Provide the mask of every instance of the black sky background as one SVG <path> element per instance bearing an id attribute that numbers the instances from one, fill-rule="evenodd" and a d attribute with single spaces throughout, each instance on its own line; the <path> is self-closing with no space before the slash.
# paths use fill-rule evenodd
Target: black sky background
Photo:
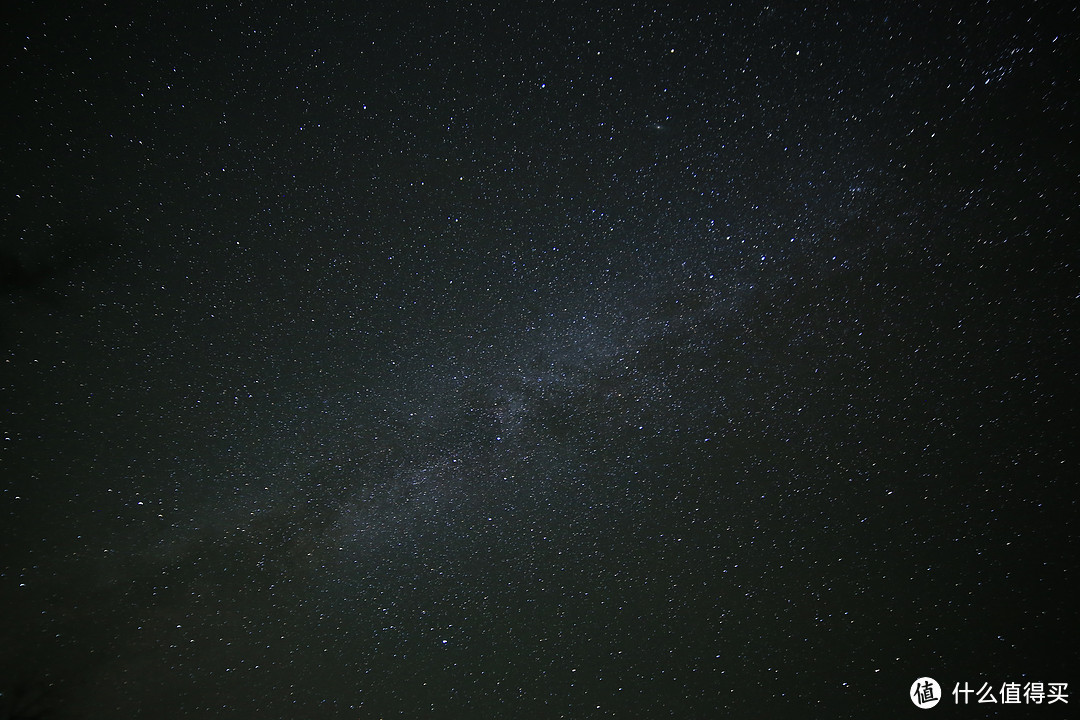
<path id="1" fill-rule="evenodd" d="M 1062 4 L 992 2 L 967 5 L 632 5 L 615 10 L 546 3 L 499 7 L 349 3 L 120 7 L 30 3 L 3 10 L 2 221 L 0 524 L 0 677 L 9 718 L 18 702 L 66 717 L 897 717 L 921 712 L 905 698 L 911 682 L 1073 682 L 1077 665 L 1074 319 L 1077 205 L 1077 10 Z M 1071 706 L 954 708 L 948 696 L 935 714 L 1066 717 Z"/>

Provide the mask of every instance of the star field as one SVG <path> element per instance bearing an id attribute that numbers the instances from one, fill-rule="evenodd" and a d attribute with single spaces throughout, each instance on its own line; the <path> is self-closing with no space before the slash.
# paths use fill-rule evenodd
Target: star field
<path id="1" fill-rule="evenodd" d="M 940 7 L 634 4 L 617 10 L 557 6 L 271 4 L 81 9 L 29 4 L 2 20 L 4 86 L 0 339 L 3 434 L 0 450 L 0 704 L 5 717 L 631 718 L 896 716 L 921 712 L 904 696 L 921 675 L 943 682 L 1074 681 L 1077 635 L 1072 588 L 1077 568 L 1073 316 L 1077 296 L 1076 8 L 1019 2 Z M 1065 717 L 1069 703 L 1038 708 L 1039 717 Z"/>

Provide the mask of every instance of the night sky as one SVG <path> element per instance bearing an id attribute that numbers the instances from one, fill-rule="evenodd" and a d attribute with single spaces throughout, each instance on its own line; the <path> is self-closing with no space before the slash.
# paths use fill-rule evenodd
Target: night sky
<path id="1" fill-rule="evenodd" d="M 646 3 L 596 11 L 575 4 L 263 3 L 156 3 L 140 9 L 27 2 L 2 10 L 0 160 L 0 718 L 705 718 L 924 717 L 908 698 L 910 683 L 927 674 L 942 683 L 1079 682 L 1077 606 L 1076 325 L 1080 198 L 1078 14 L 1069 4 L 991 1 L 973 5 L 859 2 L 722 6 Z M 930 715 L 1062 718 L 1076 705 L 955 707 L 950 696 Z"/>

